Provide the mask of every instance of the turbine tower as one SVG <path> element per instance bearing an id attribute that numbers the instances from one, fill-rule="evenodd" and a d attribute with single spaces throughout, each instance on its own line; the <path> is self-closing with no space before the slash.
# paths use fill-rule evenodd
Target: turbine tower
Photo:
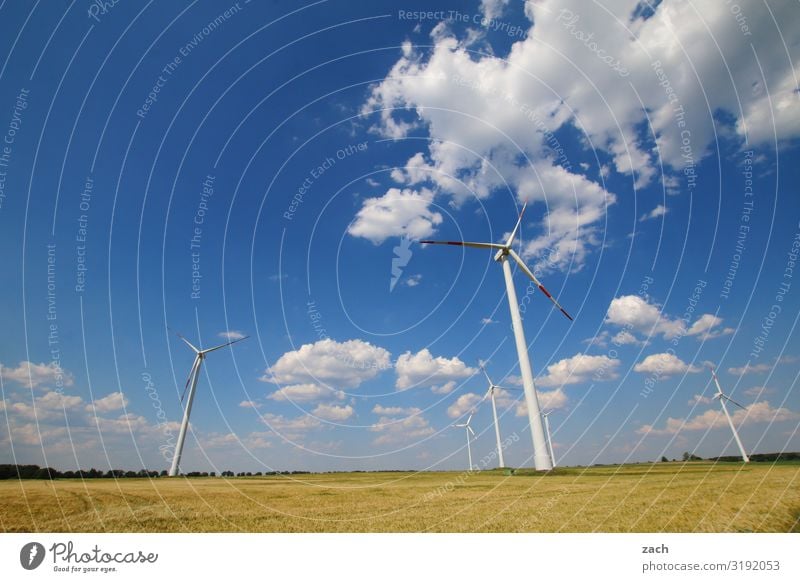
<path id="1" fill-rule="evenodd" d="M 203 350 L 197 348 L 193 345 L 184 337 L 180 334 L 176 334 L 183 341 L 195 352 L 195 358 L 188 377 L 184 391 L 181 397 L 182 403 L 188 388 L 188 397 L 185 408 L 182 422 L 175 450 L 171 467 L 168 476 L 173 477 L 178 475 L 180 462 L 196 388 L 202 364 L 207 354 L 246 339 L 248 336 L 210 348 Z"/>
<path id="2" fill-rule="evenodd" d="M 497 413 L 496 409 L 495 394 L 496 390 L 502 387 L 495 385 L 489 376 L 483 364 L 481 362 L 480 367 L 488 381 L 489 385 L 487 392 L 483 399 L 489 396 L 491 400 L 496 439 L 499 462 L 499 467 L 502 468 L 506 466 L 504 460 Z"/>
<path id="3" fill-rule="evenodd" d="M 549 420 L 549 416 L 552 412 L 552 410 L 542 413 L 545 429 L 547 441 L 548 449 L 552 462 L 553 467 L 556 468 L 556 462 L 553 450 L 551 433 Z"/>
<path id="4" fill-rule="evenodd" d="M 474 439 L 475 434 L 473 430 L 470 425 L 474 412 L 469 414 L 467 421 L 465 423 L 452 425 L 455 427 L 461 428 L 465 428 L 466 434 L 468 452 L 469 468 L 470 473 L 473 469 L 473 466 L 471 452 L 471 435 Z"/>
<path id="5" fill-rule="evenodd" d="M 746 408 L 723 393 L 714 368 L 711 368 L 711 373 L 717 388 L 717 391 L 713 398 L 718 399 L 732 431 L 735 440 L 741 453 L 744 463 L 749 463 L 749 458 L 744 448 L 725 403 L 725 399 L 742 409 L 746 410 Z"/>
<path id="6" fill-rule="evenodd" d="M 527 203 L 523 207 L 516 225 L 505 244 L 456 241 L 419 241 L 424 244 L 442 244 L 492 250 L 497 250 L 494 259 L 502 265 L 519 362 L 523 383 L 534 450 L 534 465 L 536 470 L 546 471 L 552 469 L 552 459 L 547 447 L 537 394 L 519 309 L 517 297 L 514 286 L 509 258 L 514 260 L 522 271 L 536 284 L 539 289 L 569 320 L 573 319 L 539 281 L 511 246 L 519 230 Z"/>

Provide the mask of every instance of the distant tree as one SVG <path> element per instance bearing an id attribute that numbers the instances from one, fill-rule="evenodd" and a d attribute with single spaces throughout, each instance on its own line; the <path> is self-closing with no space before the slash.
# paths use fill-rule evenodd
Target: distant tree
<path id="1" fill-rule="evenodd" d="M 690 455 L 688 452 L 684 452 L 682 456 L 682 461 L 686 462 L 687 461 L 690 459 Z"/>
<path id="2" fill-rule="evenodd" d="M 166 470 L 162 470 L 159 475 L 161 477 L 166 477 L 168 476 L 168 472 Z"/>
<path id="3" fill-rule="evenodd" d="M 210 477 L 216 477 L 216 473 L 217 472 L 213 471 L 209 473 Z"/>
<path id="4" fill-rule="evenodd" d="M 669 462 L 669 460 L 666 456 L 662 456 L 661 458 L 661 462 Z"/>

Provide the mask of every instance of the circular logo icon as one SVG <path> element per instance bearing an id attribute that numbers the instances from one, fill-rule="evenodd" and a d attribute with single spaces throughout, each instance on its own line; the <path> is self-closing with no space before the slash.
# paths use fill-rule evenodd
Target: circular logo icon
<path id="1" fill-rule="evenodd" d="M 27 570 L 33 570 L 40 566 L 45 557 L 45 549 L 43 545 L 37 542 L 30 542 L 23 546 L 20 552 L 20 562 L 23 568 Z"/>

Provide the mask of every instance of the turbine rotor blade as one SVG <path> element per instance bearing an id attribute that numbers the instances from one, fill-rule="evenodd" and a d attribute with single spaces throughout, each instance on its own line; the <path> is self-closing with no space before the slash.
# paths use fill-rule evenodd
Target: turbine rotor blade
<path id="1" fill-rule="evenodd" d="M 460 241 L 440 241 L 424 240 L 419 243 L 422 244 L 431 244 L 442 245 L 461 246 L 484 249 L 505 249 L 504 245 L 493 243 L 470 242 Z"/>
<path id="2" fill-rule="evenodd" d="M 182 335 L 179 332 L 172 330 L 168 326 L 168 329 L 174 333 L 185 343 L 196 353 L 200 352 L 201 351 L 192 344 Z"/>
<path id="3" fill-rule="evenodd" d="M 466 427 L 470 434 L 471 433 L 474 439 L 475 436 L 475 433 L 473 429 L 468 425 Z"/>
<path id="4" fill-rule="evenodd" d="M 205 354 L 231 345 L 249 338 L 249 336 L 245 336 L 245 337 L 234 340 L 214 347 L 203 350 L 200 351 Z"/>
<path id="5" fill-rule="evenodd" d="M 541 283 L 529 269 L 527 266 L 513 249 L 509 249 L 509 253 L 514 259 L 518 265 L 532 281 L 536 284 L 539 289 L 571 322 L 573 319 L 569 314 L 551 294 Z"/>
<path id="6" fill-rule="evenodd" d="M 480 368 L 489 383 L 490 387 L 494 385 L 486 370 L 483 364 L 480 364 Z"/>
<path id="7" fill-rule="evenodd" d="M 515 238 L 518 233 L 527 205 L 527 202 L 525 202 L 520 212 L 518 220 L 515 226 L 506 243 L 505 247 L 511 247 Z"/>
<path id="8" fill-rule="evenodd" d="M 746 407 L 737 402 L 726 395 L 722 394 L 723 395 L 720 395 L 733 404 L 744 410 L 747 410 Z"/>

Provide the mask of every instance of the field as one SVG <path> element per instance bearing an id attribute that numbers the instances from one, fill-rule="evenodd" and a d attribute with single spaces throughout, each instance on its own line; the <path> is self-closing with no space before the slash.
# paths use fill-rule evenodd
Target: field
<path id="1" fill-rule="evenodd" d="M 668 463 L 564 469 L 545 475 L 522 472 L 509 476 L 495 470 L 478 473 L 352 473 L 242 478 L 111 479 L 38 481 L 0 481 L 0 529 L 10 532 L 446 532 L 800 532 L 800 463 L 717 464 L 699 463 Z"/>

